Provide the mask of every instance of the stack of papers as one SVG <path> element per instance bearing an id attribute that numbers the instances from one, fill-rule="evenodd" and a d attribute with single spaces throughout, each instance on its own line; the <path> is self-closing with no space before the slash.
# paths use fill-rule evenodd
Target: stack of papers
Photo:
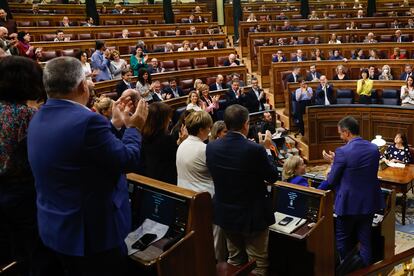
<path id="1" fill-rule="evenodd" d="M 289 234 L 293 232 L 304 224 L 305 224 L 307 220 L 302 218 L 296 217 L 289 215 L 287 215 L 283 213 L 276 212 L 274 213 L 275 217 L 276 223 L 270 226 L 269 225 L 270 230 L 278 231 L 281 232 Z M 278 223 L 288 216 L 294 220 L 290 221 L 287 225 L 281 225 Z"/>
<path id="2" fill-rule="evenodd" d="M 405 168 L 405 164 L 401 163 L 392 162 L 387 160 L 385 161 L 388 166 L 390 167 L 401 168 Z"/>

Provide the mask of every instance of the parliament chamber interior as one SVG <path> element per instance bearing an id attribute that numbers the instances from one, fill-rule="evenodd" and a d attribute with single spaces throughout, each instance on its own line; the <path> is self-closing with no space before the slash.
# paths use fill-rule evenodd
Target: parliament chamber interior
<path id="1" fill-rule="evenodd" d="M 412 275 L 414 270 L 414 0 L 248 0 L 125 0 L 121 1 L 91 0 L 0 0 L 0 275 L 175 275 L 179 276 L 282 275 Z"/>

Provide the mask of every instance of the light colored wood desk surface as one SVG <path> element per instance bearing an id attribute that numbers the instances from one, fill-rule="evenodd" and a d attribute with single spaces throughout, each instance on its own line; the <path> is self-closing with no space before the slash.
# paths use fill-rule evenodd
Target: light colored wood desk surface
<path id="1" fill-rule="evenodd" d="M 378 171 L 378 177 L 380 181 L 384 181 L 391 182 L 395 184 L 407 184 L 411 182 L 414 178 L 414 164 L 410 164 L 405 166 L 405 168 L 401 168 L 387 167 L 386 169 Z"/>

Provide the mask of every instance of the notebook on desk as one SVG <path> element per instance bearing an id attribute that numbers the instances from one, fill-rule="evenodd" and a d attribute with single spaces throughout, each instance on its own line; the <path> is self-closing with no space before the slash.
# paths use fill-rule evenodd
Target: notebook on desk
<path id="1" fill-rule="evenodd" d="M 275 212 L 274 214 L 276 222 L 273 225 L 269 226 L 270 230 L 278 231 L 281 232 L 289 234 L 293 232 L 304 224 L 305 224 L 307 220 L 302 218 L 297 217 L 278 212 Z M 282 221 L 290 221 L 285 225 L 281 225 L 285 223 L 280 224 Z"/>

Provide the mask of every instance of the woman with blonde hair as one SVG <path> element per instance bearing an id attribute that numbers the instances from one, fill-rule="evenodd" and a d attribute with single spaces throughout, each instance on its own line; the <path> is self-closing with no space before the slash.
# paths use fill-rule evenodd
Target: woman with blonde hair
<path id="1" fill-rule="evenodd" d="M 227 133 L 227 129 L 225 124 L 223 120 L 219 120 L 214 123 L 211 129 L 209 141 L 213 141 L 217 139 L 223 138 Z"/>
<path id="2" fill-rule="evenodd" d="M 282 179 L 287 182 L 303 186 L 309 186 L 307 180 L 301 175 L 305 174 L 306 170 L 306 166 L 302 158 L 298 156 L 291 156 L 284 162 L 282 175 Z"/>
<path id="3" fill-rule="evenodd" d="M 111 119 L 112 115 L 112 109 L 114 101 L 110 98 L 105 96 L 100 96 L 102 97 L 97 98 L 94 103 L 93 108 L 96 112 L 104 116 L 109 120 Z"/>
<path id="4" fill-rule="evenodd" d="M 198 93 L 195 91 L 191 91 L 188 96 L 187 102 L 187 106 L 186 110 L 188 110 L 201 111 L 202 109 L 200 105 L 200 101 Z"/>
<path id="5" fill-rule="evenodd" d="M 202 84 L 197 87 L 197 91 L 199 94 L 202 109 L 209 113 L 213 119 L 213 121 L 217 121 L 217 111 L 219 108 L 219 100 L 220 96 L 218 95 L 211 97 L 209 93 L 209 86 L 205 84 Z"/>
<path id="6" fill-rule="evenodd" d="M 197 89 L 197 87 L 201 84 L 203 84 L 203 81 L 200 79 L 196 79 L 194 82 L 194 87 L 193 85 L 194 89 L 198 90 Z"/>
<path id="7" fill-rule="evenodd" d="M 391 73 L 391 69 L 389 65 L 384 65 L 382 68 L 381 75 L 379 76 L 379 80 L 393 80 L 393 77 Z"/>

